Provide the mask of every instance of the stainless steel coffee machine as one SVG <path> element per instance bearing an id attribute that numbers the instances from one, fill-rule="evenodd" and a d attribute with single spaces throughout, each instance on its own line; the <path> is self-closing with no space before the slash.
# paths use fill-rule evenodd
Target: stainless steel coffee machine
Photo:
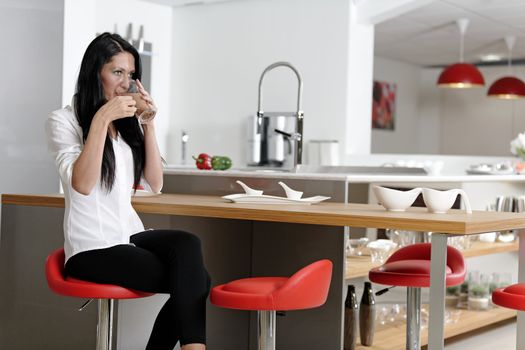
<path id="1" fill-rule="evenodd" d="M 301 75 L 295 67 L 287 62 L 276 62 L 265 69 L 262 74 L 259 81 L 258 107 L 256 116 L 251 116 L 249 120 L 248 141 L 248 166 L 260 166 L 273 167 L 287 169 L 291 169 L 302 163 L 302 149 L 303 120 L 304 114 L 301 107 L 302 93 L 303 87 Z M 298 83 L 297 108 L 296 112 L 264 112 L 262 108 L 263 97 L 262 88 L 263 79 L 266 73 L 275 68 L 283 66 L 289 68 L 297 75 Z"/>

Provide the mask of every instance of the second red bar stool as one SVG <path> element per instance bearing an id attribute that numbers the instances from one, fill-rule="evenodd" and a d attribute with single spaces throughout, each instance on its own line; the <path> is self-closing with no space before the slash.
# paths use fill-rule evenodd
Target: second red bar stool
<path id="1" fill-rule="evenodd" d="M 210 297 L 212 304 L 225 308 L 257 311 L 258 330 L 257 335 L 258 342 L 257 350 L 275 350 L 276 311 L 282 311 L 315 308 L 324 304 L 327 298 L 331 280 L 332 270 L 332 262 L 325 259 L 313 263 L 301 269 L 290 277 L 257 277 L 241 279 L 217 286 L 212 289 Z"/>
<path id="2" fill-rule="evenodd" d="M 430 267 L 431 243 L 420 243 L 407 246 L 398 250 L 389 257 L 384 265 L 370 270 L 369 275 L 370 281 L 380 284 L 392 286 L 400 286 L 407 287 L 407 315 L 406 338 L 406 350 L 420 350 L 420 334 L 421 324 L 420 320 L 421 302 L 421 288 L 430 286 Z M 462 254 L 455 248 L 448 246 L 447 251 L 446 286 L 453 286 L 461 284 L 464 281 L 466 272 L 464 260 Z"/>
<path id="3" fill-rule="evenodd" d="M 497 289 L 493 291 L 492 296 L 492 302 L 497 305 L 519 311 L 525 311 L 525 283 L 518 283 L 506 287 Z M 519 339 L 516 348 L 517 350 L 519 345 Z M 519 334 L 520 329 L 516 330 Z"/>
<path id="4" fill-rule="evenodd" d="M 500 288 L 493 291 L 492 296 L 492 300 L 494 304 L 504 307 L 520 311 L 525 311 L 525 283 L 520 283 L 511 285 L 504 288 Z"/>

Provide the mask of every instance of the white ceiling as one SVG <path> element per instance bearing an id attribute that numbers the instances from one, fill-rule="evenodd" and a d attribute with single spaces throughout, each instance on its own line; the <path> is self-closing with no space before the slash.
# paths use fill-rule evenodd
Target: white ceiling
<path id="1" fill-rule="evenodd" d="M 503 37 L 510 35 L 516 36 L 516 43 L 512 52 L 513 59 L 525 59 L 525 0 L 437 0 L 432 3 L 400 16 L 378 24 L 375 30 L 375 51 L 376 55 L 423 66 L 438 65 L 445 65 L 459 61 L 459 50 L 460 36 L 455 21 L 460 18 L 469 18 L 470 22 L 465 37 L 465 62 L 479 62 L 482 55 L 493 54 L 502 55 L 507 60 L 507 50 Z"/>

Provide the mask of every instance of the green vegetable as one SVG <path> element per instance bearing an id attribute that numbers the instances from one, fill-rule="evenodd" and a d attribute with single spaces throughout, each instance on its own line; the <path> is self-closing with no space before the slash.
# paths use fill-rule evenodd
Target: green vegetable
<path id="1" fill-rule="evenodd" d="M 213 156 L 211 161 L 213 170 L 225 170 L 229 169 L 232 165 L 232 162 L 230 158 L 225 156 Z"/>

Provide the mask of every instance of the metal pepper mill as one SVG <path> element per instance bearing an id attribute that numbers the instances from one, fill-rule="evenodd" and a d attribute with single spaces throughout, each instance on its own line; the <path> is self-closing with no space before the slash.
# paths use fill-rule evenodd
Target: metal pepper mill
<path id="1" fill-rule="evenodd" d="M 293 65 L 287 62 L 276 62 L 267 67 L 263 72 L 259 80 L 258 93 L 258 106 L 256 116 L 252 118 L 252 122 L 250 126 L 248 165 L 257 166 L 267 166 L 279 168 L 291 168 L 296 169 L 297 165 L 302 163 L 303 140 L 303 122 L 304 114 L 301 107 L 303 86 L 301 75 Z M 263 99 L 263 94 L 262 85 L 266 73 L 277 67 L 288 67 L 294 72 L 298 80 L 297 107 L 296 112 L 264 112 L 262 107 Z"/>

